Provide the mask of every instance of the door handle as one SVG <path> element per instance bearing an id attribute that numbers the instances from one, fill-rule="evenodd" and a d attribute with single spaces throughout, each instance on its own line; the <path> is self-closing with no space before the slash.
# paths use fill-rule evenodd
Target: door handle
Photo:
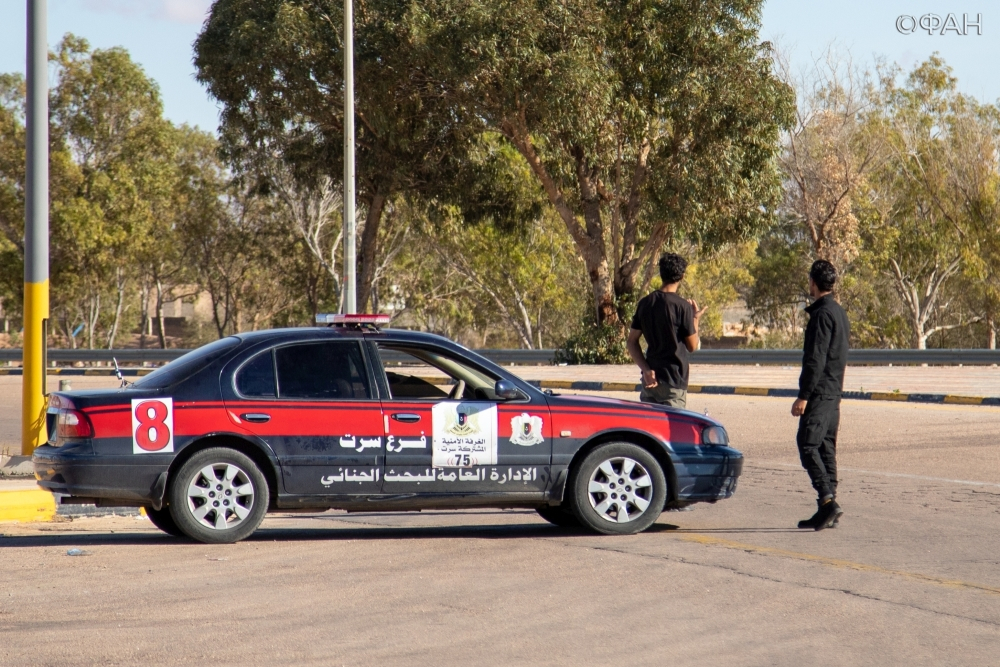
<path id="1" fill-rule="evenodd" d="M 395 413 L 391 415 L 392 419 L 405 423 L 414 423 L 419 422 L 421 418 L 420 415 L 411 413 Z"/>
<path id="2" fill-rule="evenodd" d="M 269 414 L 263 413 L 246 413 L 241 415 L 241 418 L 246 421 L 256 423 L 264 423 L 268 422 L 271 418 Z"/>

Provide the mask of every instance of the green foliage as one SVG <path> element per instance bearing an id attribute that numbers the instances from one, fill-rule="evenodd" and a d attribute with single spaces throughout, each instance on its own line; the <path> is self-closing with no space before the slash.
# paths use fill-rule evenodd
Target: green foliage
<path id="1" fill-rule="evenodd" d="M 209 17 L 194 46 L 199 79 L 223 106 L 221 134 L 222 151 L 240 176 L 261 170 L 261 162 L 277 158 L 285 162 L 296 181 L 309 188 L 326 178 L 340 184 L 344 165 L 343 72 L 343 3 L 330 0 L 221 0 L 213 4 Z M 427 52 L 416 43 L 420 38 L 408 21 L 411 3 L 400 0 L 375 0 L 358 4 L 354 15 L 356 134 L 356 166 L 358 196 L 365 218 L 358 251 L 358 306 L 364 310 L 384 258 L 377 243 L 387 203 L 400 193 L 432 195 L 454 193 L 453 182 L 464 174 L 464 155 L 482 125 L 454 106 L 439 83 L 428 77 Z"/>
<path id="2" fill-rule="evenodd" d="M 617 321 L 616 298 L 648 286 L 651 266 L 665 242 L 683 238 L 711 241 L 749 237 L 766 222 L 781 190 L 774 163 L 779 129 L 791 118 L 791 91 L 771 74 L 769 46 L 758 43 L 760 2 L 606 2 L 587 0 L 566 2 L 436 0 L 412 5 L 410 20 L 433 76 L 454 96 L 456 108 L 468 111 L 506 139 L 523 156 L 570 235 L 590 277 L 597 321 Z"/>
<path id="3" fill-rule="evenodd" d="M 580 364 L 632 364 L 626 348 L 626 337 L 621 326 L 609 323 L 594 325 L 592 317 L 588 314 L 577 333 L 569 337 L 563 345 L 555 353 L 555 363 Z"/>
<path id="4" fill-rule="evenodd" d="M 725 245 L 717 248 L 703 247 L 700 251 L 692 245 L 686 252 L 692 259 L 678 292 L 682 297 L 694 299 L 700 308 L 708 308 L 700 320 L 699 331 L 702 338 L 719 338 L 724 335 L 723 310 L 739 303 L 743 294 L 755 284 L 750 268 L 755 258 L 756 243 L 752 241 Z M 655 278 L 652 287 L 657 288 L 660 280 Z"/>
<path id="5" fill-rule="evenodd" d="M 557 346 L 570 333 L 569 325 L 587 298 L 586 284 L 557 221 L 550 214 L 512 230 L 490 223 L 468 224 L 455 208 L 430 211 L 402 205 L 394 207 L 394 215 L 405 216 L 407 235 L 393 264 L 393 271 L 380 280 L 379 301 L 398 310 L 395 322 L 454 336 L 478 346 L 541 348 Z"/>

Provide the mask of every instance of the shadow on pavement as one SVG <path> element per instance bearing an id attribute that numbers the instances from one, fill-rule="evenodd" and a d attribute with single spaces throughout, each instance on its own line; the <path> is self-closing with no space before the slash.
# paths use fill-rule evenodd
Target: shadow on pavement
<path id="1" fill-rule="evenodd" d="M 537 538 L 574 535 L 589 536 L 594 535 L 581 529 L 567 529 L 545 524 L 501 524 L 482 526 L 351 526 L 348 521 L 338 526 L 329 525 L 302 527 L 259 528 L 246 542 L 372 540 L 433 539 L 491 539 L 495 540 Z M 179 538 L 160 533 L 147 532 L 121 533 L 112 534 L 90 533 L 55 533 L 46 535 L 0 536 L 0 550 L 8 548 L 55 547 L 82 547 L 106 545 L 143 545 L 156 546 L 188 544 L 203 547 L 207 545 L 185 538 Z"/>
<path id="2" fill-rule="evenodd" d="M 565 528 L 543 523 L 513 524 L 426 526 L 352 525 L 352 521 L 343 515 L 310 517 L 325 521 L 321 526 L 309 521 L 309 525 L 289 527 L 261 527 L 245 542 L 270 542 L 372 540 L 451 539 L 510 540 L 555 537 L 603 537 L 583 528 Z M 63 547 L 82 547 L 108 545 L 143 545 L 156 546 L 189 544 L 201 547 L 206 545 L 186 538 L 171 537 L 164 533 L 143 532 L 89 533 L 58 533 L 0 537 L 0 548 Z M 642 534 L 670 533 L 683 534 L 804 532 L 793 528 L 713 528 L 709 529 L 681 528 L 674 524 L 657 523 Z"/>

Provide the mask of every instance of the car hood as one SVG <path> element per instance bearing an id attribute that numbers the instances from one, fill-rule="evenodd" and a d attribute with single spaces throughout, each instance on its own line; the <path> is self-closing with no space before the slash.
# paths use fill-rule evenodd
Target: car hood
<path id="1" fill-rule="evenodd" d="M 690 410 L 649 403 L 606 397 L 573 395 L 555 395 L 549 397 L 550 406 L 554 408 L 559 407 L 573 407 L 612 408 L 623 409 L 636 412 L 655 412 L 667 415 L 672 418 L 680 418 L 686 421 L 692 421 L 707 426 L 711 425 L 724 427 L 720 422 L 706 415 Z"/>

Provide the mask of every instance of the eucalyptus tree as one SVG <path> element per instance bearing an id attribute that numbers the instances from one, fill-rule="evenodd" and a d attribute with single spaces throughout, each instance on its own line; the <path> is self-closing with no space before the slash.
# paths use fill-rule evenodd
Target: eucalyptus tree
<path id="1" fill-rule="evenodd" d="M 65 146 L 79 172 L 75 195 L 65 203 L 61 215 L 68 225 L 66 243 L 75 257 L 73 263 L 86 302 L 85 321 L 89 345 L 93 348 L 108 296 L 112 301 L 105 344 L 112 347 L 119 333 L 130 283 L 137 279 L 142 257 L 167 249 L 152 232 L 167 205 L 173 180 L 173 146 L 170 139 L 170 124 L 163 117 L 158 87 L 122 48 L 91 51 L 87 41 L 68 34 L 56 48 L 57 82 L 52 91 L 53 143 Z"/>
<path id="2" fill-rule="evenodd" d="M 776 163 L 780 130 L 791 121 L 792 93 L 773 73 L 770 46 L 758 40 L 761 0 L 612 0 L 430 0 L 412 4 L 409 19 L 421 53 L 411 56 L 430 64 L 443 92 L 453 97 L 455 108 L 471 113 L 503 137 L 523 156 L 572 239 L 590 279 L 596 322 L 617 324 L 625 313 L 619 311 L 619 300 L 650 284 L 657 256 L 667 241 L 685 238 L 707 243 L 750 237 L 768 222 L 782 192 Z"/>
<path id="3" fill-rule="evenodd" d="M 944 62 L 936 54 L 913 70 L 901 86 L 889 85 L 884 106 L 870 120 L 886 134 L 890 157 L 872 176 L 872 184 L 868 196 L 872 213 L 863 229 L 864 244 L 871 260 L 892 283 L 905 309 L 912 347 L 924 350 L 931 335 L 981 320 L 980 314 L 969 318 L 949 311 L 956 296 L 955 288 L 967 266 L 981 227 L 970 213 L 969 190 L 972 175 L 985 168 L 984 179 L 995 166 L 995 156 L 989 156 L 985 165 L 975 154 L 982 146 L 964 139 L 975 102 L 957 92 L 957 82 Z M 985 231 L 990 235 L 995 232 L 996 219 L 988 218 Z M 957 170 L 956 163 L 969 163 Z"/>
<path id="4" fill-rule="evenodd" d="M 221 135 L 224 153 L 239 172 L 253 171 L 259 154 L 283 158 L 303 187 L 324 189 L 324 182 L 342 183 L 343 154 L 343 2 L 339 0 L 217 0 L 194 47 L 198 78 L 223 105 Z M 470 126 L 455 109 L 439 83 L 429 78 L 426 65 L 418 56 L 428 55 L 413 47 L 415 36 L 406 20 L 411 4 L 402 0 L 368 0 L 356 3 L 354 19 L 358 194 L 365 214 L 360 227 L 358 305 L 363 310 L 368 302 L 375 272 L 379 263 L 379 231 L 387 203 L 399 192 L 419 193 L 434 189 L 443 182 L 440 169 L 460 158 Z"/>

